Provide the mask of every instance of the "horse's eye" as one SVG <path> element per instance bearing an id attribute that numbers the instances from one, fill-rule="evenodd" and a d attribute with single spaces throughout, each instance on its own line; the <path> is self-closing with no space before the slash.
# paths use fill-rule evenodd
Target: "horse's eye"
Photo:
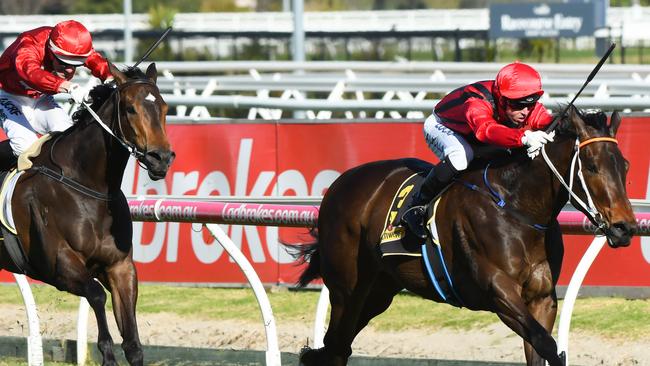
<path id="1" fill-rule="evenodd" d="M 594 164 L 588 164 L 586 167 L 587 171 L 594 174 L 598 173 L 598 169 L 596 165 Z"/>
<path id="2" fill-rule="evenodd" d="M 127 112 L 127 113 L 131 114 L 135 114 L 136 112 L 134 107 L 132 106 L 127 106 L 126 110 Z"/>

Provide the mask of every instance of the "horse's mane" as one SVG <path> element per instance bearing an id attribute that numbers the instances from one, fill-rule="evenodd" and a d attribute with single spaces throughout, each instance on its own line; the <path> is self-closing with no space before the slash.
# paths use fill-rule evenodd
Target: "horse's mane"
<path id="1" fill-rule="evenodd" d="M 104 84 L 99 84 L 89 91 L 89 96 L 92 102 L 89 106 L 95 111 L 99 110 L 104 103 L 111 98 L 117 87 L 117 83 L 114 79 L 112 82 Z M 83 105 L 72 115 L 72 119 L 75 125 L 83 125 L 94 122 L 94 119 Z M 129 79 L 145 79 L 146 75 L 139 68 L 127 67 L 126 71 L 122 71 L 127 77 Z"/>
<path id="2" fill-rule="evenodd" d="M 591 127 L 606 134 L 608 119 L 606 114 L 601 109 L 587 109 L 583 110 L 573 107 L 574 108 L 579 117 L 584 121 L 586 125 Z M 569 111 L 566 112 L 557 127 L 556 132 L 558 135 L 567 136 L 572 138 L 576 138 L 576 133 L 570 121 Z M 558 106 L 560 110 L 564 110 L 566 108 L 566 104 Z M 557 118 L 557 114 L 553 117 Z"/>

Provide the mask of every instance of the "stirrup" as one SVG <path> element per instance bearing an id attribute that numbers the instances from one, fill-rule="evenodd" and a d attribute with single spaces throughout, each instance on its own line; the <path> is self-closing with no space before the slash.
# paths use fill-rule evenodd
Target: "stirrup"
<path id="1" fill-rule="evenodd" d="M 420 206 L 414 206 L 406 210 L 402 216 L 400 220 L 400 225 L 407 227 L 409 231 L 417 237 L 422 239 L 426 239 L 428 235 L 424 220 L 426 216 L 426 205 L 422 205 Z"/>

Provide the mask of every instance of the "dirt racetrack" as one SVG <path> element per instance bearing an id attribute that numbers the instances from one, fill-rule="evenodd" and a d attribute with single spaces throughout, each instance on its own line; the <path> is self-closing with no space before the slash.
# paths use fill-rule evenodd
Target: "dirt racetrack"
<path id="1" fill-rule="evenodd" d="M 429 334 L 421 330 L 411 330 L 396 332 L 379 332 L 369 328 L 364 330 L 354 343 L 354 354 L 383 357 L 417 358 L 525 362 L 520 339 L 504 325 L 496 324 L 479 331 L 464 332 L 444 331 Z M 261 322 L 254 323 L 183 318 L 175 314 L 138 314 L 141 339 L 144 344 L 193 347 L 264 350 L 266 346 L 265 333 Z M 606 339 L 600 336 L 572 333 L 570 341 L 570 357 L 571 365 L 591 366 L 596 365 L 618 366 L 637 365 L 650 365 L 650 341 L 623 342 L 615 339 Z M 53 339 L 76 339 L 76 312 L 41 312 L 40 322 L 43 337 Z M 312 335 L 312 321 L 308 320 L 277 324 L 280 351 L 297 353 Z M 21 306 L 0 305 L 0 310 L 3 315 L 0 319 L 0 336 L 26 336 L 28 332 L 24 310 Z M 91 314 L 89 321 L 89 339 L 96 342 L 96 331 L 94 319 Z M 113 319 L 109 317 L 112 335 L 117 344 L 121 340 Z"/>

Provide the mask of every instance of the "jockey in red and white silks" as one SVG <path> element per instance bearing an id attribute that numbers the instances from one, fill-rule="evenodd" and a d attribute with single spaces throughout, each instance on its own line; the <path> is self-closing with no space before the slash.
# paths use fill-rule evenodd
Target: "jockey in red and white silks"
<path id="1" fill-rule="evenodd" d="M 473 150 L 468 140 L 475 140 L 490 145 L 506 148 L 527 147 L 529 158 L 534 158 L 545 143 L 553 140 L 553 134 L 548 134 L 541 130 L 552 122 L 553 118 L 538 100 L 544 94 L 539 73 L 530 66 L 516 61 L 503 67 L 498 73 L 495 80 L 481 81 L 461 87 L 449 93 L 437 104 L 432 115 L 427 118 L 424 124 L 424 134 L 428 145 L 441 161 L 428 174 L 415 198 L 414 205 L 419 207 L 403 217 L 403 221 L 417 236 L 426 237 L 423 225 L 424 205 L 433 199 L 439 191 L 449 184 L 458 172 L 466 169 L 473 158 Z"/>
<path id="2" fill-rule="evenodd" d="M 71 82 L 77 67 L 83 65 L 90 69 L 93 75 L 104 81 L 111 78 L 107 60 L 94 50 L 90 33 L 81 23 L 71 20 L 59 23 L 53 27 L 41 27 L 21 33 L 0 57 L 0 122 L 10 141 L 8 146 L 3 140 L 0 156 L 5 160 L 9 145 L 15 157 L 29 147 L 40 135 L 53 131 L 63 131 L 72 125 L 72 119 L 51 96 L 58 93 L 70 93 L 75 102 L 80 103 L 85 96 L 86 91 L 77 84 Z"/>

